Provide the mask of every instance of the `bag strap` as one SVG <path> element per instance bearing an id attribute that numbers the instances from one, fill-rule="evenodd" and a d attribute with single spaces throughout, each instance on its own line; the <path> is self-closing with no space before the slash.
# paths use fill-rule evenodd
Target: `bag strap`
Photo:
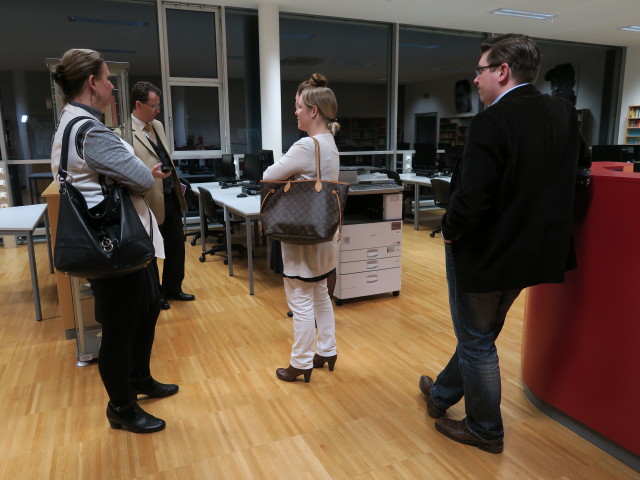
<path id="1" fill-rule="evenodd" d="M 77 123 L 82 120 L 96 120 L 91 117 L 85 116 L 79 116 L 70 120 L 67 124 L 64 131 L 63 135 L 61 152 L 57 178 L 61 185 L 65 182 L 68 174 L 67 168 L 68 162 L 68 152 L 69 140 L 71 132 L 72 127 Z"/>
<path id="2" fill-rule="evenodd" d="M 321 179 L 320 162 L 320 146 L 318 140 L 314 137 L 310 137 L 313 139 L 315 146 L 316 169 L 317 176 L 316 177 L 315 190 L 319 193 L 322 189 Z"/>

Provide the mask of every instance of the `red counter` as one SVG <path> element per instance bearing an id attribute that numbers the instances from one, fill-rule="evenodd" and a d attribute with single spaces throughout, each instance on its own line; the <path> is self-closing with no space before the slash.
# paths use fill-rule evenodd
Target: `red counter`
<path id="1" fill-rule="evenodd" d="M 575 240 L 579 268 L 567 273 L 565 283 L 532 287 L 528 290 L 523 334 L 522 369 L 523 380 L 530 393 L 542 401 L 630 452 L 632 457 L 640 456 L 640 173 L 617 171 L 613 169 L 631 170 L 630 165 L 608 162 L 593 163 L 587 210 L 576 225 Z"/>

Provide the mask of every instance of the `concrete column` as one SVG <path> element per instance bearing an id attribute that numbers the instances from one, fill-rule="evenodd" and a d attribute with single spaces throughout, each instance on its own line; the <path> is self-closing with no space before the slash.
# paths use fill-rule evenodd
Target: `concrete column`
<path id="1" fill-rule="evenodd" d="M 273 150 L 274 159 L 279 159 L 282 155 L 282 131 L 281 108 L 280 56 L 279 37 L 279 7 L 274 4 L 260 4 L 258 12 L 259 16 L 260 71 L 262 145 L 263 149 Z"/>

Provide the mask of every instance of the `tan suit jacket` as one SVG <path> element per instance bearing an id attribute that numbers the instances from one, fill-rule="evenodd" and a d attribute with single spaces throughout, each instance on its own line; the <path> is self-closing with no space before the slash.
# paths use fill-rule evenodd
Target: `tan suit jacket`
<path id="1" fill-rule="evenodd" d="M 151 168 L 160 161 L 156 152 L 144 132 L 138 128 L 136 122 L 132 120 L 133 144 L 135 155 L 139 158 L 150 168 Z M 164 223 L 165 215 L 163 185 L 162 179 L 155 178 L 153 188 L 147 193 L 146 198 L 160 226 Z M 173 189 L 182 211 L 186 211 L 187 207 L 185 198 L 181 188 L 178 176 L 174 168 L 171 173 L 177 188 Z M 156 133 L 157 137 L 164 147 L 169 155 L 171 151 L 168 145 L 163 125 L 158 120 L 153 120 L 152 125 Z"/>

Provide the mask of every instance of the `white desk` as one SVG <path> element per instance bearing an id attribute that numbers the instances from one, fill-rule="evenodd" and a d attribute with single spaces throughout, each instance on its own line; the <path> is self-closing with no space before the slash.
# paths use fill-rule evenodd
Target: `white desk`
<path id="1" fill-rule="evenodd" d="M 222 206 L 224 211 L 225 228 L 227 249 L 227 256 L 229 271 L 229 276 L 233 276 L 232 245 L 230 217 L 232 213 L 245 219 L 249 284 L 249 294 L 254 295 L 253 266 L 253 239 L 251 229 L 251 222 L 259 219 L 260 213 L 260 195 L 250 195 L 238 198 L 237 195 L 242 192 L 240 186 L 223 189 L 216 183 L 203 183 L 201 184 L 192 184 L 193 191 L 196 192 L 198 187 L 205 188 L 210 191 L 214 202 Z M 199 200 L 201 219 L 201 236 L 202 242 L 204 242 L 207 225 L 202 219 L 204 218 L 203 211 L 202 202 Z"/>
<path id="2" fill-rule="evenodd" d="M 419 190 L 420 186 L 431 186 L 431 178 L 424 176 L 420 176 L 413 173 L 404 173 L 399 175 L 401 180 L 404 184 L 411 184 L 415 185 L 414 192 L 414 229 L 417 230 L 419 229 L 419 196 L 420 198 Z M 450 181 L 452 177 L 436 177 L 446 181 Z"/>
<path id="3" fill-rule="evenodd" d="M 42 315 L 39 288 L 33 243 L 33 234 L 37 226 L 44 216 L 47 247 L 50 269 L 50 273 L 54 273 L 53 266 L 53 261 L 51 251 L 51 245 L 49 223 L 47 212 L 47 204 L 35 204 L 37 205 L 11 207 L 0 209 L 0 235 L 27 235 L 27 240 L 28 250 L 36 317 L 36 321 L 42 321 Z"/>

